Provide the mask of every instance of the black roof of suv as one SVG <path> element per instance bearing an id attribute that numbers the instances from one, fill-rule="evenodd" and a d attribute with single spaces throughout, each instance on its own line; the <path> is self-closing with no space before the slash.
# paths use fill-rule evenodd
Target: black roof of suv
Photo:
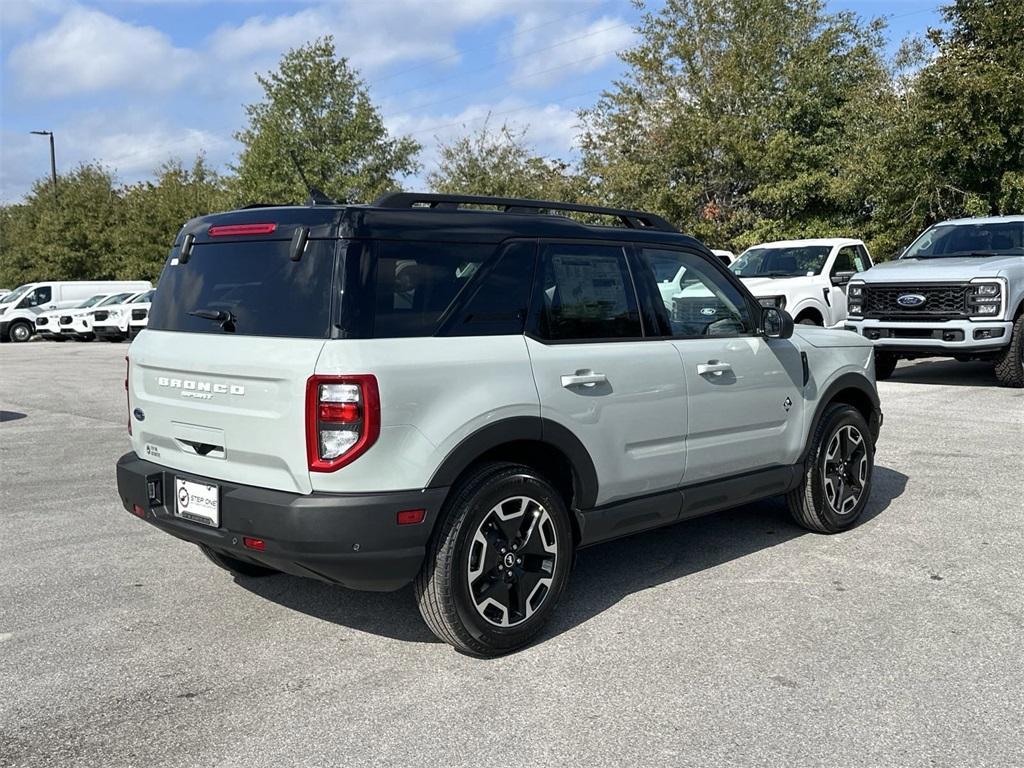
<path id="1" fill-rule="evenodd" d="M 684 235 L 659 216 L 640 211 L 525 199 L 458 195 L 394 193 L 382 197 L 370 205 L 257 206 L 195 218 L 188 222 L 178 234 L 174 245 L 180 245 L 187 235 L 192 235 L 196 243 L 212 242 L 210 228 L 265 224 L 274 224 L 274 229 L 263 233 L 265 239 L 291 239 L 298 228 L 307 228 L 309 238 L 346 238 L 415 239 L 420 229 L 423 239 L 485 243 L 499 242 L 510 237 L 542 237 L 620 240 L 624 239 L 704 246 L 692 237 Z M 617 220 L 618 226 L 587 224 L 563 215 L 550 215 L 562 211 Z M 220 231 L 215 239 L 221 243 L 230 238 L 230 232 Z M 239 235 L 249 239 L 255 233 L 240 231 Z"/>

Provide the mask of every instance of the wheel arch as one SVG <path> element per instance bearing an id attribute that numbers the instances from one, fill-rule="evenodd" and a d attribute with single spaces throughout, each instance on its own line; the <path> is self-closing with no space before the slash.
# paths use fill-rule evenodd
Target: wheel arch
<path id="1" fill-rule="evenodd" d="M 825 324 L 825 315 L 815 301 L 811 300 L 807 300 L 796 306 L 800 309 L 795 308 L 795 314 L 793 314 L 794 322 L 799 323 L 802 318 L 809 317 L 814 317 L 823 327 Z"/>
<path id="2" fill-rule="evenodd" d="M 844 403 L 857 409 L 864 417 L 870 429 L 873 441 L 877 441 L 882 420 L 879 397 L 875 388 L 867 377 L 849 371 L 835 379 L 820 396 L 808 429 L 804 448 L 800 458 L 801 463 L 806 460 L 812 437 L 815 433 L 821 420 L 829 406 L 838 403 Z"/>
<path id="3" fill-rule="evenodd" d="M 533 467 L 547 476 L 565 498 L 568 507 L 578 509 L 589 509 L 595 505 L 598 492 L 598 479 L 594 463 L 585 447 L 571 431 L 554 421 L 538 417 L 512 417 L 487 425 L 462 440 L 444 459 L 431 477 L 427 487 L 451 487 L 470 468 L 484 461 L 511 461 Z"/>

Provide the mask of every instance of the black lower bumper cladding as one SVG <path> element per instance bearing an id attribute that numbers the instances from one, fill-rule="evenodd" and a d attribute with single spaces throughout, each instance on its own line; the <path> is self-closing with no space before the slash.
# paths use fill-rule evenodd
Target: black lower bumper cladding
<path id="1" fill-rule="evenodd" d="M 420 570 L 430 534 L 448 490 L 443 488 L 364 494 L 299 494 L 233 484 L 164 468 L 130 453 L 121 457 L 117 464 L 117 488 L 125 509 L 164 531 L 189 542 L 206 545 L 230 556 L 298 576 L 310 577 L 356 589 L 376 591 L 392 591 L 409 583 Z M 174 516 L 174 477 L 220 485 L 220 527 L 214 528 Z M 397 512 L 425 509 L 423 522 L 411 525 L 398 525 Z M 246 547 L 242 540 L 247 537 L 262 539 L 264 550 L 256 551 Z"/>

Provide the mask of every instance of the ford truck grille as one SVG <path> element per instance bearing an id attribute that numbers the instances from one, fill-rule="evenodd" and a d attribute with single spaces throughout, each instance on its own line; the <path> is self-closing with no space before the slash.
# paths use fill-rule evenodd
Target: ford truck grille
<path id="1" fill-rule="evenodd" d="M 98 321 L 102 321 L 107 319 L 109 314 L 107 311 L 98 311 L 94 313 L 94 319 Z"/>
<path id="2" fill-rule="evenodd" d="M 59 325 L 70 325 L 72 322 L 72 316 L 61 316 L 59 320 Z"/>
<path id="3" fill-rule="evenodd" d="M 924 320 L 949 319 L 968 317 L 967 297 L 969 286 L 965 284 L 894 285 L 869 285 L 864 285 L 864 309 L 865 317 L 879 319 L 912 321 L 919 318 Z M 924 301 L 916 306 L 910 306 L 900 302 L 900 298 L 910 296 L 923 297 Z"/>
<path id="4" fill-rule="evenodd" d="M 148 310 L 144 309 L 133 309 L 131 313 L 131 320 L 141 320 L 146 318 Z"/>

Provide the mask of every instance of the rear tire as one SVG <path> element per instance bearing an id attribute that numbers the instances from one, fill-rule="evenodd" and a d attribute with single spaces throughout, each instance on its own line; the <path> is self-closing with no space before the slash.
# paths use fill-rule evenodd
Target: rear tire
<path id="1" fill-rule="evenodd" d="M 252 578 L 264 577 L 277 574 L 279 571 L 244 561 L 216 551 L 203 544 L 199 544 L 200 551 L 212 562 L 219 567 L 237 576 Z"/>
<path id="2" fill-rule="evenodd" d="M 875 352 L 875 371 L 877 380 L 887 380 L 892 376 L 897 366 L 898 358 L 895 354 L 882 352 Z"/>
<path id="3" fill-rule="evenodd" d="M 838 402 L 828 407 L 814 433 L 806 461 L 803 482 L 787 495 L 787 502 L 794 520 L 800 525 L 812 531 L 823 533 L 836 533 L 852 527 L 862 514 L 870 495 L 874 461 L 874 447 L 869 428 L 861 413 L 855 407 Z"/>
<path id="4" fill-rule="evenodd" d="M 414 587 L 421 614 L 432 633 L 464 654 L 482 657 L 498 656 L 522 648 L 537 636 L 552 614 L 568 580 L 574 545 L 569 513 L 561 496 L 547 480 L 530 467 L 508 463 L 489 463 L 476 469 L 457 485 L 443 511 Z"/>
<path id="5" fill-rule="evenodd" d="M 1012 328 L 1010 344 L 997 356 L 994 369 L 998 382 L 1001 386 L 1013 388 L 1024 388 L 1024 312 L 1015 321 Z"/>
<path id="6" fill-rule="evenodd" d="M 800 325 L 811 326 L 815 326 L 822 327 L 822 323 L 819 322 L 813 317 L 808 316 L 800 319 L 796 323 Z"/>

